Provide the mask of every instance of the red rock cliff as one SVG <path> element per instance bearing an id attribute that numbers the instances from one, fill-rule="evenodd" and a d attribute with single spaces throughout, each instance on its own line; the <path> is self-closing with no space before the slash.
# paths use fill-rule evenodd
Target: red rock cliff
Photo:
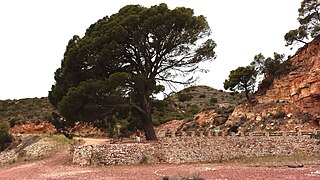
<path id="1" fill-rule="evenodd" d="M 307 112 L 314 114 L 320 113 L 320 37 L 309 44 L 300 49 L 290 60 L 293 66 L 293 70 L 288 75 L 278 79 L 276 79 L 270 89 L 267 91 L 265 96 L 258 98 L 259 102 L 263 102 L 280 101 L 287 100 L 294 108 L 298 108 L 300 111 Z"/>
<path id="2" fill-rule="evenodd" d="M 229 118 L 228 123 L 232 125 L 236 125 L 241 126 L 245 124 L 248 129 L 253 128 L 252 123 L 259 126 L 258 130 L 267 128 L 268 122 L 265 122 L 276 116 L 285 120 L 280 123 L 273 121 L 274 126 L 278 124 L 279 125 L 278 130 L 296 130 L 303 129 L 306 125 L 299 126 L 299 124 L 309 123 L 312 127 L 319 128 L 313 122 L 320 122 L 320 36 L 308 44 L 298 50 L 296 54 L 289 59 L 292 65 L 292 69 L 290 73 L 277 79 L 275 79 L 271 87 L 267 90 L 265 95 L 255 97 L 257 98 L 258 103 L 251 108 L 249 105 L 243 104 L 237 107 Z M 239 122 L 239 118 L 242 118 L 242 123 L 235 123 Z M 278 115 L 282 112 L 282 116 Z M 243 119 L 246 119 L 245 123 Z"/>

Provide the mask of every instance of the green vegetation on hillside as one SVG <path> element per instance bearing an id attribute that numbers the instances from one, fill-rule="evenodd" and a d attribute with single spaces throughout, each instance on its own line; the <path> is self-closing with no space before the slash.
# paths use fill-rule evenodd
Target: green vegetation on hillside
<path id="1" fill-rule="evenodd" d="M 225 118 L 220 122 L 225 122 L 227 117 L 240 102 L 242 102 L 245 95 L 240 93 L 235 93 L 225 92 L 221 90 L 217 90 L 213 88 L 206 86 L 193 86 L 172 94 L 168 97 L 161 101 L 157 101 L 154 107 L 154 111 L 152 113 L 154 122 L 156 125 L 164 123 L 171 120 L 181 120 L 188 121 L 188 119 L 192 119 L 195 115 L 202 111 L 206 110 L 215 109 L 217 113 L 221 114 L 221 118 Z M 181 93 L 188 98 L 181 101 Z"/>
<path id="2" fill-rule="evenodd" d="M 0 100 L 0 120 L 3 121 L 7 121 L 9 122 L 11 127 L 16 124 L 22 124 L 26 122 L 39 122 L 47 120 L 47 121 L 51 120 L 51 114 L 54 110 L 54 109 L 46 97 L 42 97 L 44 98 L 30 98 L 15 100 Z"/>

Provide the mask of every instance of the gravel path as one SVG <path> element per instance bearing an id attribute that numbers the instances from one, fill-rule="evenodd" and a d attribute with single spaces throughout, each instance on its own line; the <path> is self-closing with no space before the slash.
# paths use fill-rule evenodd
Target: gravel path
<path id="1" fill-rule="evenodd" d="M 64 152 L 57 157 L 29 163 L 6 167 L 0 169 L 0 180 L 7 180 L 23 179 L 28 180 L 41 180 L 45 179 L 49 180 L 58 179 L 68 179 L 72 180 L 91 179 L 122 180 L 128 180 L 145 179 L 149 180 L 154 179 L 162 179 L 163 176 L 168 176 L 173 177 L 179 175 L 186 176 L 197 175 L 205 179 L 268 179 L 288 179 L 292 180 L 296 179 L 311 180 L 320 180 L 320 166 L 300 168 L 276 167 L 251 167 L 240 165 L 216 164 L 185 164 L 181 165 L 173 164 L 163 164 L 119 166 L 97 167 L 82 167 L 70 164 L 70 156 Z"/>

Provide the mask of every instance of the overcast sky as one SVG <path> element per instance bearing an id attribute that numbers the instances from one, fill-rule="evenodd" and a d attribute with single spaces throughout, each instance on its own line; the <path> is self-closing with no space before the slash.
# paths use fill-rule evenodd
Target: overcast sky
<path id="1" fill-rule="evenodd" d="M 102 17 L 116 13 L 122 7 L 129 4 L 138 4 L 148 7 L 164 2 L 172 9 L 178 6 L 193 8 L 196 15 L 204 15 L 207 19 L 212 30 L 212 38 L 217 44 L 216 53 L 218 59 L 203 65 L 211 72 L 204 74 L 200 74 L 200 81 L 196 84 L 209 86 L 219 89 L 223 89 L 223 82 L 227 77 L 230 71 L 240 66 L 248 65 L 256 54 L 262 53 L 266 56 L 272 56 L 273 52 L 284 53 L 288 55 L 294 54 L 294 51 L 285 46 L 283 35 L 290 30 L 298 27 L 298 9 L 302 0 L 209 0 L 164 0 L 160 1 L 156 0 L 73 0 L 0 0 L 0 99 L 15 99 L 47 96 L 51 86 L 54 82 L 54 72 L 60 66 L 68 41 L 74 34 L 82 37 L 88 27 Z"/>

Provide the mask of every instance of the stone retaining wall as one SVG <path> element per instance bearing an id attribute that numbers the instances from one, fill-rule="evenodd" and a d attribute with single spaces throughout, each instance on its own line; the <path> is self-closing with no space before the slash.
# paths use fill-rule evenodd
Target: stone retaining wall
<path id="1" fill-rule="evenodd" d="M 263 135 L 255 136 L 185 136 L 161 138 L 158 142 L 152 143 L 145 143 L 137 144 L 133 143 L 123 144 L 114 144 L 98 145 L 82 146 L 75 148 L 73 160 L 74 163 L 82 165 L 104 165 L 127 164 L 152 163 L 178 163 L 201 162 L 207 162 L 218 161 L 241 157 L 251 157 L 273 155 L 289 155 L 303 153 L 314 154 L 320 152 L 320 145 L 318 139 L 312 138 L 310 134 L 304 133 L 307 135 L 294 135 L 290 136 L 286 133 L 285 135 L 277 136 L 267 136 Z"/>
<path id="2" fill-rule="evenodd" d="M 153 163 L 158 163 L 157 156 L 158 148 L 158 144 L 149 143 L 143 144 L 126 143 L 128 144 L 115 144 L 95 145 L 81 146 L 75 149 L 73 158 L 73 162 L 77 164 L 84 165 L 106 165 L 129 164 Z"/>

